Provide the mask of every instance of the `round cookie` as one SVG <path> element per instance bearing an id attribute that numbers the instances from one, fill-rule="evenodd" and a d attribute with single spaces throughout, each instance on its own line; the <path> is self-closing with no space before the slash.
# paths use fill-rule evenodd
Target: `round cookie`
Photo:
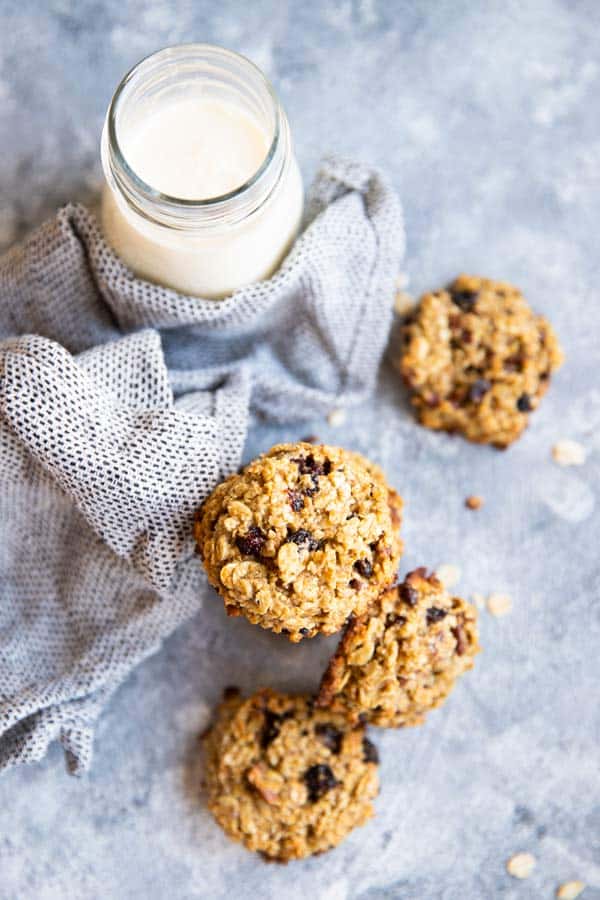
<path id="1" fill-rule="evenodd" d="M 402 548 L 398 532 L 402 502 L 398 494 L 387 486 L 382 470 L 356 453 L 328 446 L 299 443 L 278 445 L 218 486 L 202 506 L 195 522 L 195 536 L 208 578 L 223 598 L 229 615 L 245 615 L 250 621 L 277 632 L 286 633 L 293 642 L 319 633 L 330 634 L 339 631 L 352 613 L 361 614 L 393 580 Z"/>
<path id="2" fill-rule="evenodd" d="M 441 704 L 450 692 L 457 677 L 473 666 L 473 657 L 479 652 L 476 609 L 460 598 L 450 596 L 433 574 L 429 577 L 422 567 L 409 574 L 402 584 L 385 592 L 373 612 L 351 621 L 323 678 L 317 703 L 354 721 L 365 721 L 385 728 L 420 724 L 429 710 Z"/>
<path id="3" fill-rule="evenodd" d="M 229 836 L 271 859 L 285 861 L 323 852 L 338 845 L 352 829 L 365 823 L 373 814 L 372 801 L 378 792 L 377 750 L 365 736 L 364 726 L 353 727 L 344 718 L 315 708 L 312 699 L 302 696 L 290 696 L 263 689 L 245 701 L 237 692 L 229 691 L 219 709 L 216 722 L 205 738 L 206 776 L 209 809 L 218 823 Z"/>
<path id="4" fill-rule="evenodd" d="M 412 400 L 421 424 L 433 429 L 461 433 L 471 441 L 490 444 L 503 449 L 516 440 L 527 425 L 529 413 L 536 409 L 549 384 L 551 373 L 561 365 L 563 356 L 554 331 L 544 318 L 533 313 L 519 290 L 509 284 L 461 274 L 447 289 L 424 295 L 417 308 L 405 321 L 403 329 L 403 351 L 399 366 L 403 379 L 413 393 Z"/>

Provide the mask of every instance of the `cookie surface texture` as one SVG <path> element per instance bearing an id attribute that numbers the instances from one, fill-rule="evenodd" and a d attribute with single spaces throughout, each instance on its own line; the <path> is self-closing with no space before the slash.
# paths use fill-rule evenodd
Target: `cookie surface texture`
<path id="1" fill-rule="evenodd" d="M 364 726 L 352 726 L 342 717 L 315 708 L 310 697 L 289 696 L 264 689 L 248 699 L 230 693 L 219 708 L 215 724 L 205 738 L 206 776 L 209 809 L 223 830 L 235 840 L 273 860 L 286 861 L 324 852 L 339 844 L 350 831 L 366 822 L 373 814 L 372 801 L 378 793 L 377 750 L 365 735 Z"/>
<path id="2" fill-rule="evenodd" d="M 338 632 L 352 613 L 361 614 L 393 580 L 402 548 L 398 532 L 402 506 L 401 498 L 386 482 L 381 469 L 358 454 L 334 447 L 301 443 L 276 446 L 217 487 L 199 511 L 195 525 L 196 542 L 210 581 L 221 595 L 229 615 L 242 615 L 262 627 L 287 634 L 291 640 Z"/>
<path id="3" fill-rule="evenodd" d="M 402 584 L 384 593 L 373 612 L 353 620 L 348 627 L 322 680 L 318 704 L 346 716 L 353 721 L 365 721 L 382 727 L 395 727 L 420 724 L 428 711 L 440 705 L 451 691 L 457 678 L 473 666 L 474 657 L 479 650 L 476 609 L 460 598 L 451 596 L 434 575 L 428 576 L 425 569 L 418 569 L 408 575 Z"/>
<path id="4" fill-rule="evenodd" d="M 403 378 L 412 393 L 412 401 L 421 424 L 432 429 L 460 433 L 473 442 L 491 444 L 503 450 L 519 437 L 548 387 L 552 373 L 561 365 L 563 357 L 556 335 L 547 320 L 533 313 L 519 290 L 509 284 L 461 274 L 447 289 L 423 296 L 416 310 L 407 317 L 403 329 L 403 348 L 399 368 Z"/>

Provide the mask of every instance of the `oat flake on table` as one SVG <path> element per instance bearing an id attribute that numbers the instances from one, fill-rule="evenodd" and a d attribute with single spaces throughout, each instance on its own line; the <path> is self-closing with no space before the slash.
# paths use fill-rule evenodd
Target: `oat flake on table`
<path id="1" fill-rule="evenodd" d="M 556 443 L 552 448 L 552 457 L 555 462 L 562 466 L 580 466 L 584 464 L 586 459 L 586 451 L 583 445 L 576 441 L 569 439 L 564 439 Z"/>
<path id="2" fill-rule="evenodd" d="M 507 862 L 506 867 L 508 872 L 512 877 L 520 879 L 526 879 L 531 875 L 536 864 L 535 858 L 532 854 L 525 852 L 513 855 Z"/>
<path id="3" fill-rule="evenodd" d="M 447 590 L 453 587 L 460 581 L 461 575 L 461 571 L 459 567 L 453 564 L 443 564 L 436 569 L 435 573 L 438 579 Z"/>
<path id="4" fill-rule="evenodd" d="M 500 593 L 493 593 L 488 596 L 486 605 L 489 612 L 496 617 L 500 617 L 506 615 L 511 612 L 513 604 L 512 599 L 509 595 Z"/>
<path id="5" fill-rule="evenodd" d="M 328 424 L 332 427 L 338 427 L 342 426 L 345 422 L 347 417 L 346 411 L 343 409 L 333 409 L 329 414 L 327 418 Z"/>
<path id="6" fill-rule="evenodd" d="M 556 893 L 558 900 L 574 900 L 581 895 L 585 888 L 585 883 L 579 880 L 571 880 L 573 881 L 566 882 L 560 885 Z"/>

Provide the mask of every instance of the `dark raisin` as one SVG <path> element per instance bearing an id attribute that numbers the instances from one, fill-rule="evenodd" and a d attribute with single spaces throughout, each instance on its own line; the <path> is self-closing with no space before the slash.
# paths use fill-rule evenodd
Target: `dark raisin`
<path id="1" fill-rule="evenodd" d="M 225 700 L 234 698 L 240 695 L 240 689 L 236 686 L 228 686 L 224 689 L 223 696 Z"/>
<path id="2" fill-rule="evenodd" d="M 312 803 L 316 802 L 329 791 L 336 787 L 339 783 L 335 777 L 331 768 L 326 764 L 317 764 L 312 766 L 305 772 L 303 777 L 308 790 L 308 800 Z"/>
<path id="3" fill-rule="evenodd" d="M 463 625 L 459 623 L 456 628 L 452 629 L 452 633 L 456 641 L 456 652 L 458 656 L 463 656 L 468 647 L 468 642 Z"/>
<path id="4" fill-rule="evenodd" d="M 260 742 L 262 748 L 265 748 L 279 735 L 280 731 L 281 718 L 278 714 L 266 709 L 264 716 L 264 725 L 261 733 Z"/>
<path id="5" fill-rule="evenodd" d="M 353 590 L 360 591 L 362 587 L 362 583 L 357 579 L 351 579 L 349 582 L 349 588 L 350 586 Z"/>
<path id="6" fill-rule="evenodd" d="M 395 613 L 389 613 L 386 618 L 386 627 L 390 627 L 394 625 L 398 625 L 402 626 L 407 622 L 406 617 L 399 615 Z"/>
<path id="7" fill-rule="evenodd" d="M 334 754 L 339 754 L 342 744 L 343 734 L 332 723 L 318 723 L 315 727 L 315 733 L 326 747 Z"/>
<path id="8" fill-rule="evenodd" d="M 363 758 L 366 763 L 370 763 L 379 764 L 379 754 L 376 746 L 367 738 L 367 737 L 363 737 Z"/>
<path id="9" fill-rule="evenodd" d="M 304 458 L 303 456 L 291 459 L 298 465 L 298 467 L 300 474 L 306 474 L 311 472 L 314 465 L 314 456 L 310 454 Z"/>
<path id="10" fill-rule="evenodd" d="M 306 636 L 310 634 L 310 629 L 305 627 L 304 627 L 300 629 L 299 632 L 301 635 Z"/>
<path id="11" fill-rule="evenodd" d="M 312 473 L 310 476 L 312 484 L 312 487 L 308 487 L 304 488 L 303 492 L 305 496 L 311 497 L 318 493 L 320 489 L 318 477 L 316 474 Z"/>
<path id="12" fill-rule="evenodd" d="M 250 526 L 246 535 L 236 537 L 236 545 L 242 554 L 252 556 L 259 557 L 266 542 L 266 537 L 260 528 L 256 526 Z"/>
<path id="13" fill-rule="evenodd" d="M 399 586 L 399 595 L 402 601 L 412 607 L 416 606 L 418 599 L 418 591 L 411 585 L 405 582 Z"/>
<path id="14" fill-rule="evenodd" d="M 312 453 L 307 456 L 294 459 L 292 460 L 297 463 L 300 473 L 301 474 L 329 475 L 331 471 L 331 462 L 328 458 L 322 463 L 317 463 Z"/>
<path id="15" fill-rule="evenodd" d="M 310 532 L 304 529 L 300 529 L 295 531 L 288 531 L 286 542 L 292 542 L 300 546 L 304 546 L 310 551 L 315 551 L 321 548 L 322 542 L 315 539 Z"/>
<path id="16" fill-rule="evenodd" d="M 456 290 L 451 288 L 450 291 L 452 301 L 463 311 L 468 312 L 472 310 L 478 297 L 478 293 L 470 290 Z"/>
<path id="17" fill-rule="evenodd" d="M 472 332 L 468 329 L 463 329 L 461 333 L 461 341 L 466 344 L 471 343 L 473 336 Z"/>
<path id="18" fill-rule="evenodd" d="M 505 371 L 512 372 L 518 372 L 522 371 L 524 360 L 523 354 L 516 353 L 509 357 L 504 360 L 503 367 Z"/>
<path id="19" fill-rule="evenodd" d="M 354 564 L 354 568 L 365 578 L 370 578 L 373 573 L 373 565 L 367 558 L 358 560 Z"/>
<path id="20" fill-rule="evenodd" d="M 292 508 L 295 512 L 297 512 L 303 509 L 305 503 L 303 494 L 298 490 L 288 489 L 287 494 L 288 492 L 289 501 Z"/>
<path id="21" fill-rule="evenodd" d="M 516 404 L 519 411 L 524 413 L 531 412 L 533 408 L 531 398 L 528 393 L 523 393 L 518 399 Z"/>
<path id="22" fill-rule="evenodd" d="M 482 400 L 485 395 L 491 388 L 491 382 L 487 379 L 479 378 L 470 386 L 469 393 L 469 398 L 471 402 L 478 403 Z"/>
<path id="23" fill-rule="evenodd" d="M 435 607 L 431 607 L 427 609 L 426 620 L 428 625 L 438 622 L 444 619 L 447 614 L 447 610 Z"/>
<path id="24" fill-rule="evenodd" d="M 319 491 L 319 485 L 318 478 L 322 475 L 329 475 L 331 471 L 331 460 L 325 459 L 323 463 L 317 463 L 312 453 L 304 457 L 299 457 L 292 460 L 299 466 L 300 475 L 310 475 L 312 482 L 312 487 L 304 489 L 304 493 L 308 496 L 312 496 Z"/>
<path id="25" fill-rule="evenodd" d="M 286 711 L 282 713 L 276 713 L 268 709 L 264 710 L 264 725 L 261 733 L 260 742 L 262 749 L 266 748 L 270 743 L 278 737 L 283 722 L 293 716 L 293 710 Z"/>

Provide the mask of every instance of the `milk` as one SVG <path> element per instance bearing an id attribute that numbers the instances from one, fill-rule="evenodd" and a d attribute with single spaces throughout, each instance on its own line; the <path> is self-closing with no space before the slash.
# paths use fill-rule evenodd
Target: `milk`
<path id="1" fill-rule="evenodd" d="M 185 200 L 206 200 L 226 194 L 240 187 L 255 174 L 267 156 L 270 143 L 269 137 L 252 116 L 233 103 L 223 100 L 205 99 L 200 94 L 171 103 L 160 104 L 124 137 L 121 148 L 126 160 L 138 176 L 155 190 Z"/>
<path id="2" fill-rule="evenodd" d="M 264 77 L 248 61 L 228 51 L 196 45 L 203 54 L 211 52 L 211 67 L 222 53 L 228 66 L 233 58 L 240 87 L 233 91 L 227 81 L 221 89 L 200 68 L 198 77 L 190 80 L 187 68 L 173 69 L 172 57 L 179 47 L 154 55 L 158 61 L 146 76 L 143 70 L 154 58 L 142 62 L 123 83 L 125 94 L 112 102 L 103 139 L 103 162 L 107 180 L 102 203 L 102 227 L 110 245 L 137 276 L 188 294 L 218 299 L 243 286 L 270 276 L 280 263 L 297 233 L 302 213 L 303 197 L 301 177 L 292 149 L 287 120 L 275 97 L 257 80 Z M 164 91 L 154 86 L 166 65 L 170 66 Z M 243 87 L 252 85 L 257 99 L 253 107 Z M 171 55 L 165 64 L 159 58 L 168 51 Z M 188 56 L 194 47 L 181 48 Z M 114 120 L 112 132 L 109 126 L 111 114 Z M 153 89 L 145 88 L 144 76 Z"/>

